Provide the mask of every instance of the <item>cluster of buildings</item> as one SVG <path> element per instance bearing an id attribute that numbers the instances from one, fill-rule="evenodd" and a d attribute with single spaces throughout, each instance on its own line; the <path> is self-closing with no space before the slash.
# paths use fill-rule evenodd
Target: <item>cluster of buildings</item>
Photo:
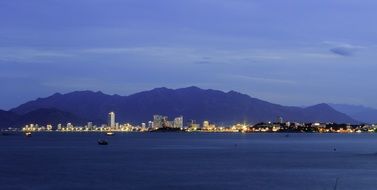
<path id="1" fill-rule="evenodd" d="M 32 132 L 41 131 L 75 132 L 139 132 L 156 131 L 162 129 L 171 129 L 189 132 L 241 132 L 245 133 L 252 132 L 303 132 L 330 133 L 350 133 L 373 132 L 377 132 L 377 125 L 353 125 L 329 123 L 310 123 L 284 122 L 282 117 L 277 118 L 276 122 L 272 122 L 252 124 L 241 123 L 228 126 L 218 126 L 208 121 L 203 121 L 202 125 L 192 121 L 185 126 L 183 116 L 177 117 L 170 121 L 167 116 L 159 115 L 154 115 L 152 121 L 135 126 L 129 123 L 122 124 L 116 123 L 116 116 L 114 112 L 110 112 L 108 115 L 108 122 L 99 126 L 94 125 L 92 122 L 88 122 L 85 126 L 75 126 L 69 122 L 65 125 L 59 124 L 55 127 L 51 125 L 41 126 L 37 124 L 30 124 L 23 127 L 22 131 Z"/>
<path id="2" fill-rule="evenodd" d="M 103 124 L 99 126 L 93 124 L 93 122 L 89 122 L 84 126 L 76 126 L 71 123 L 67 123 L 66 125 L 58 124 L 57 124 L 56 128 L 51 125 L 47 125 L 47 127 L 41 126 L 37 124 L 33 124 L 25 125 L 22 129 L 22 131 L 34 132 L 39 131 L 48 131 L 69 132 L 106 132 L 111 131 L 128 132 L 137 131 L 141 131 L 145 130 L 143 129 L 139 126 L 134 126 L 128 123 L 122 124 L 117 123 L 115 119 L 115 113 L 111 111 L 108 115 L 108 120 L 107 124 Z"/>
<path id="3" fill-rule="evenodd" d="M 293 123 L 289 122 L 283 123 L 274 123 L 268 122 L 270 123 L 259 123 L 254 125 L 249 128 L 249 132 L 284 132 L 319 133 L 352 133 L 373 132 L 377 132 L 377 125 L 369 125 L 365 124 L 359 125 L 344 124 L 328 123 Z"/>
<path id="4" fill-rule="evenodd" d="M 36 124 L 29 124 L 25 126 L 20 130 L 30 132 L 47 131 L 70 132 L 107 132 L 111 131 L 116 132 L 140 132 L 151 131 L 156 130 L 162 128 L 169 128 L 184 129 L 183 122 L 183 116 L 177 117 L 173 120 L 169 121 L 167 116 L 157 115 L 153 115 L 153 121 L 149 121 L 148 123 L 142 123 L 139 125 L 135 126 L 129 123 L 122 124 L 116 123 L 116 116 L 114 112 L 110 112 L 108 115 L 107 124 L 103 124 L 99 126 L 93 124 L 93 122 L 89 122 L 84 126 L 75 126 L 71 123 L 67 123 L 66 125 L 58 124 L 55 128 L 51 125 L 43 126 Z"/>
<path id="5" fill-rule="evenodd" d="M 153 118 L 153 122 L 151 121 L 149 121 L 148 126 L 150 129 L 154 130 L 162 128 L 176 128 L 183 129 L 183 116 L 178 117 L 174 118 L 174 120 L 173 121 L 169 121 L 167 116 L 158 115 L 154 115 Z"/>

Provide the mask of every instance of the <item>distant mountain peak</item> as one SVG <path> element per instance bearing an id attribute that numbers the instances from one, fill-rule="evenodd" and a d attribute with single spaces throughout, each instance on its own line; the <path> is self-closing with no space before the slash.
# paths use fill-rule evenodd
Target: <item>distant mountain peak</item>
<path id="1" fill-rule="evenodd" d="M 183 91 L 188 90 L 186 91 L 199 90 L 204 90 L 200 88 L 195 86 L 190 86 L 188 87 L 174 89 L 165 87 L 160 87 L 152 89 L 151 91 Z"/>
<path id="2" fill-rule="evenodd" d="M 188 86 L 190 87 L 180 88 L 180 90 L 184 90 L 182 89 L 187 90 L 204 90 L 196 86 Z M 179 90 L 178 88 L 177 90 Z"/>
<path id="3" fill-rule="evenodd" d="M 101 91 L 97 91 L 94 93 L 103 95 L 106 94 Z"/>
<path id="4" fill-rule="evenodd" d="M 226 93 L 228 94 L 241 95 L 246 96 L 250 96 L 233 90 L 231 90 Z"/>
<path id="5" fill-rule="evenodd" d="M 165 87 L 158 87 L 153 89 L 152 88 L 152 92 L 154 90 L 171 90 L 169 88 Z"/>
<path id="6" fill-rule="evenodd" d="M 333 109 L 331 106 L 325 103 L 321 103 L 319 104 L 313 105 L 306 108 L 316 108 L 329 109 Z"/>

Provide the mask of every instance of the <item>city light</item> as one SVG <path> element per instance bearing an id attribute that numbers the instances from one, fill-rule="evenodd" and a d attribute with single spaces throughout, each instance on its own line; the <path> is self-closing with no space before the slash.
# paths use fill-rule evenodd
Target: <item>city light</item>
<path id="1" fill-rule="evenodd" d="M 200 125 L 193 120 L 185 125 L 183 116 L 179 116 L 170 121 L 167 116 L 159 115 L 153 115 L 153 121 L 144 122 L 139 125 L 134 125 L 130 123 L 126 123 L 120 124 L 116 122 L 116 113 L 111 111 L 108 115 L 108 123 L 96 126 L 93 122 L 89 122 L 84 126 L 76 126 L 72 123 L 60 124 L 54 126 L 50 124 L 45 126 L 42 126 L 38 124 L 30 124 L 26 125 L 20 129 L 15 128 L 11 128 L 11 130 L 19 130 L 25 132 L 103 132 L 108 135 L 112 135 L 116 132 L 141 132 L 162 131 L 166 130 L 171 131 L 196 132 L 215 132 L 238 133 L 268 133 L 289 132 L 312 133 L 368 133 L 377 131 L 377 125 L 353 125 L 347 124 L 325 123 L 316 122 L 312 123 L 284 122 L 282 117 L 278 117 L 277 122 L 271 122 L 271 121 L 253 124 L 241 123 L 226 125 L 219 125 L 206 120 Z"/>

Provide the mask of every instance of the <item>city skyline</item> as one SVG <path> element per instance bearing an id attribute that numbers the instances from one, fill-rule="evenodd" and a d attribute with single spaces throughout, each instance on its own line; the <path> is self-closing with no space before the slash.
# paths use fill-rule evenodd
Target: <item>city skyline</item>
<path id="1" fill-rule="evenodd" d="M 285 105 L 310 105 L 321 102 L 354 104 L 377 108 L 375 97 L 377 90 L 374 84 L 374 72 L 377 68 L 375 63 L 377 44 L 375 36 L 377 27 L 372 24 L 372 20 L 377 14 L 372 7 L 377 7 L 377 2 L 369 0 L 363 1 L 320 0 L 313 2 L 294 0 L 288 2 L 264 1 L 196 0 L 180 2 L 169 0 L 154 2 L 144 0 L 110 1 L 55 1 L 43 2 L 39 1 L 5 0 L 0 3 L 0 21 L 2 25 L 0 44 L 0 84 L 2 88 L 0 108 L 7 109 L 29 100 L 59 92 L 64 93 L 77 90 L 100 90 L 106 93 L 126 95 L 156 87 L 176 88 L 194 85 L 203 88 L 240 91 L 254 97 Z"/>
<path id="2" fill-rule="evenodd" d="M 290 133 L 294 132 L 303 133 L 375 133 L 377 130 L 377 125 L 373 124 L 351 124 L 327 122 L 317 122 L 303 123 L 288 121 L 284 121 L 284 117 L 278 116 L 275 121 L 265 121 L 254 124 L 245 122 L 238 122 L 226 125 L 222 124 L 218 125 L 207 120 L 203 120 L 202 124 L 198 123 L 194 120 L 185 123 L 183 116 L 176 117 L 171 121 L 168 120 L 168 116 L 153 114 L 153 121 L 148 121 L 148 125 L 144 122 L 136 125 L 129 123 L 119 123 L 115 121 L 116 116 L 116 112 L 109 112 L 107 116 L 108 120 L 108 124 L 93 125 L 93 122 L 87 122 L 85 126 L 76 125 L 70 122 L 64 124 L 60 123 L 55 126 L 50 124 L 45 125 L 40 125 L 37 123 L 31 123 L 21 127 L 11 127 L 0 130 L 3 132 L 24 132 L 26 136 L 31 136 L 32 132 L 106 132 L 106 135 L 113 136 L 115 132 L 185 132 L 238 133 Z"/>

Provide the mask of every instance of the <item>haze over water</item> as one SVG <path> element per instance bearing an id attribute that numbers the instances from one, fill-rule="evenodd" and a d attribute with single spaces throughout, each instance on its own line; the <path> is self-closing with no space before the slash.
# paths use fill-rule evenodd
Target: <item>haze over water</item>
<path id="1" fill-rule="evenodd" d="M 177 133 L 124 133 L 105 138 L 110 142 L 108 146 L 97 146 L 97 139 L 106 137 L 101 133 L 34 133 L 32 138 L 27 138 L 21 135 L 17 136 L 0 136 L 0 189 L 40 190 L 47 189 L 177 189 L 319 189 L 333 189 L 338 178 L 337 189 L 374 189 L 377 185 L 377 146 L 377 139 L 375 134 L 291 134 L 287 137 L 283 134 L 263 134 Z"/>

